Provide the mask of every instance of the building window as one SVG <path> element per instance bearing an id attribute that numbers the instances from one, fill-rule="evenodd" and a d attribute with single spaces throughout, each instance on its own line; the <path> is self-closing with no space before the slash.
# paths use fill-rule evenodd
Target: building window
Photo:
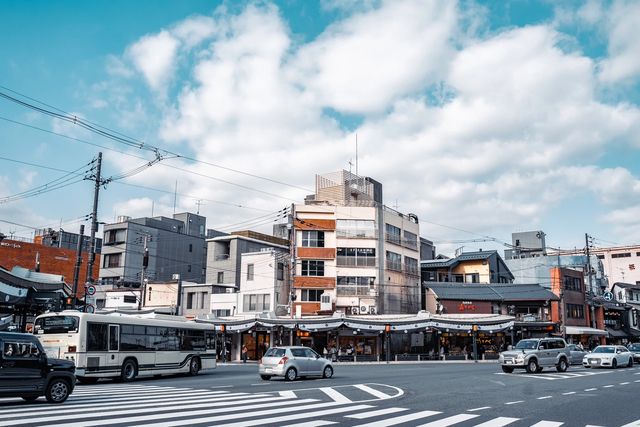
<path id="1" fill-rule="evenodd" d="M 115 254 L 110 254 L 104 255 L 104 260 L 103 267 L 106 268 L 114 268 L 121 267 L 121 265 L 122 253 L 119 253 Z"/>
<path id="2" fill-rule="evenodd" d="M 417 250 L 417 244 L 418 242 L 417 235 L 408 231 L 404 230 L 404 240 L 403 242 L 405 247 Z"/>
<path id="3" fill-rule="evenodd" d="M 112 245 L 120 243 L 124 243 L 126 240 L 126 229 L 113 229 L 105 231 L 104 245 Z"/>
<path id="4" fill-rule="evenodd" d="M 224 272 L 217 272 L 217 283 L 221 284 L 224 283 Z"/>
<path id="5" fill-rule="evenodd" d="M 401 265 L 401 255 L 397 253 L 389 251 L 386 251 L 386 259 L 387 269 L 392 270 L 400 271 L 402 270 Z"/>
<path id="6" fill-rule="evenodd" d="M 399 245 L 401 244 L 401 229 L 397 227 L 390 224 L 385 224 L 385 230 L 386 234 L 385 237 L 386 241 Z"/>
<path id="7" fill-rule="evenodd" d="M 188 267 L 188 272 L 191 272 L 191 265 L 190 264 L 186 267 Z"/>
<path id="8" fill-rule="evenodd" d="M 195 292 L 189 292 L 187 295 L 187 309 L 193 309 L 194 307 L 194 302 Z"/>
<path id="9" fill-rule="evenodd" d="M 337 286 L 336 288 L 338 296 L 370 296 L 371 291 L 375 291 L 375 277 L 361 276 L 337 276 Z"/>
<path id="10" fill-rule="evenodd" d="M 189 252 L 193 252 L 193 245 L 191 244 L 189 244 Z"/>
<path id="11" fill-rule="evenodd" d="M 631 253 L 618 253 L 614 254 L 611 254 L 611 258 L 624 258 L 631 257 Z"/>
<path id="12" fill-rule="evenodd" d="M 207 293 L 206 291 L 204 292 L 200 292 L 199 307 L 200 309 L 204 309 L 205 307 L 205 301 Z"/>
<path id="13" fill-rule="evenodd" d="M 246 276 L 247 281 L 253 281 L 254 279 L 254 264 L 248 264 L 247 267 L 247 278 Z"/>
<path id="14" fill-rule="evenodd" d="M 605 255 L 597 255 L 597 258 L 601 260 L 604 259 L 605 259 Z"/>
<path id="15" fill-rule="evenodd" d="M 323 231 L 316 231 L 312 230 L 308 231 L 304 230 L 306 231 L 302 231 L 302 247 L 325 247 L 325 237 Z"/>
<path id="16" fill-rule="evenodd" d="M 216 309 L 218 310 L 213 310 L 212 313 L 217 317 L 223 317 L 230 316 L 231 314 L 231 310 L 227 309 Z"/>
<path id="17" fill-rule="evenodd" d="M 479 283 L 479 273 L 469 273 L 471 274 L 466 274 L 464 275 L 464 279 L 465 283 Z"/>
<path id="18" fill-rule="evenodd" d="M 126 303 L 136 303 L 137 301 L 137 300 L 136 296 L 132 295 L 124 295 L 123 298 L 123 302 Z"/>
<path id="19" fill-rule="evenodd" d="M 302 276 L 316 276 L 320 277 L 324 276 L 324 261 L 312 260 L 302 260 Z"/>
<path id="20" fill-rule="evenodd" d="M 258 311 L 270 311 L 270 294 L 245 294 L 243 297 L 243 311 L 247 312 Z"/>
<path id="21" fill-rule="evenodd" d="M 277 272 L 276 279 L 279 280 L 284 280 L 284 263 L 279 262 L 278 264 L 277 262 Z"/>
<path id="22" fill-rule="evenodd" d="M 584 319 L 584 307 L 583 305 L 573 304 L 568 304 L 566 305 L 567 317 L 569 318 L 580 319 Z"/>
<path id="23" fill-rule="evenodd" d="M 408 257 L 405 256 L 404 261 L 405 259 L 405 273 L 412 275 L 418 275 L 420 274 L 418 266 L 418 260 L 414 258 Z"/>
<path id="24" fill-rule="evenodd" d="M 302 289 L 301 296 L 301 301 L 306 302 L 320 302 L 321 300 L 321 295 L 323 294 L 324 290 L 320 289 Z"/>
<path id="25" fill-rule="evenodd" d="M 581 278 L 578 277 L 564 276 L 564 286 L 565 290 L 573 291 L 582 292 L 582 282 Z"/>
<path id="26" fill-rule="evenodd" d="M 375 267 L 376 263 L 376 256 L 374 248 L 337 248 L 337 257 L 336 261 L 338 266 L 346 266 Z"/>
<path id="27" fill-rule="evenodd" d="M 336 236 L 342 238 L 375 238 L 376 236 L 375 221 L 371 220 L 342 220 L 340 219 L 336 221 Z"/>

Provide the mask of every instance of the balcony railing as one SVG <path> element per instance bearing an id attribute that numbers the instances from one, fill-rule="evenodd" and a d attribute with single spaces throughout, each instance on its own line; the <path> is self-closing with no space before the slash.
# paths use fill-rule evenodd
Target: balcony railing
<path id="1" fill-rule="evenodd" d="M 392 261 L 387 260 L 386 263 L 386 268 L 389 270 L 400 271 L 401 273 L 402 269 L 402 262 Z"/>
<path id="2" fill-rule="evenodd" d="M 400 235 L 395 234 L 385 233 L 385 241 L 398 245 L 401 245 L 402 240 Z"/>
<path id="3" fill-rule="evenodd" d="M 357 286 L 337 286 L 336 288 L 337 292 L 337 296 L 377 296 L 377 291 L 373 290 L 368 286 Z"/>
<path id="4" fill-rule="evenodd" d="M 341 256 L 337 256 L 336 261 L 336 266 L 347 267 L 376 267 L 376 257 L 363 257 Z"/>

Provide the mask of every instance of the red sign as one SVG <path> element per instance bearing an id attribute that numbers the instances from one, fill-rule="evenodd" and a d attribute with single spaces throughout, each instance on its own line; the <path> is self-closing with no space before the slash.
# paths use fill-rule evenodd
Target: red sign
<path id="1" fill-rule="evenodd" d="M 469 302 L 463 302 L 459 304 L 458 309 L 460 312 L 469 311 L 476 311 L 477 309 L 476 305 L 473 304 Z"/>

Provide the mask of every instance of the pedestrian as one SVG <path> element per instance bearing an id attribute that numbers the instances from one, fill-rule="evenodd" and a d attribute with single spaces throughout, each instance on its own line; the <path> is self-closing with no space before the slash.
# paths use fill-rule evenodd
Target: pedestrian
<path id="1" fill-rule="evenodd" d="M 331 348 L 331 358 L 332 362 L 336 362 L 337 360 L 337 349 L 335 345 L 334 344 Z"/>
<path id="2" fill-rule="evenodd" d="M 248 355 L 248 350 L 246 346 L 247 345 L 243 345 L 241 351 L 241 356 L 244 364 L 245 362 L 246 364 Z"/>
<path id="3" fill-rule="evenodd" d="M 323 350 L 323 357 L 326 359 L 328 355 L 328 351 L 326 347 L 324 347 Z"/>
<path id="4" fill-rule="evenodd" d="M 443 360 L 444 360 L 445 356 L 445 350 L 444 346 L 441 346 L 439 351 L 440 359 Z"/>

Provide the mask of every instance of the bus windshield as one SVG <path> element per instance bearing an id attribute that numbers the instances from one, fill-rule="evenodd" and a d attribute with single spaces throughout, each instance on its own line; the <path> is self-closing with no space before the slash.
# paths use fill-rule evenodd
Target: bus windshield
<path id="1" fill-rule="evenodd" d="M 51 317 L 44 317 L 36 319 L 34 326 L 34 334 L 49 334 L 70 333 L 74 333 L 78 331 L 79 319 L 77 316 L 55 316 Z"/>

